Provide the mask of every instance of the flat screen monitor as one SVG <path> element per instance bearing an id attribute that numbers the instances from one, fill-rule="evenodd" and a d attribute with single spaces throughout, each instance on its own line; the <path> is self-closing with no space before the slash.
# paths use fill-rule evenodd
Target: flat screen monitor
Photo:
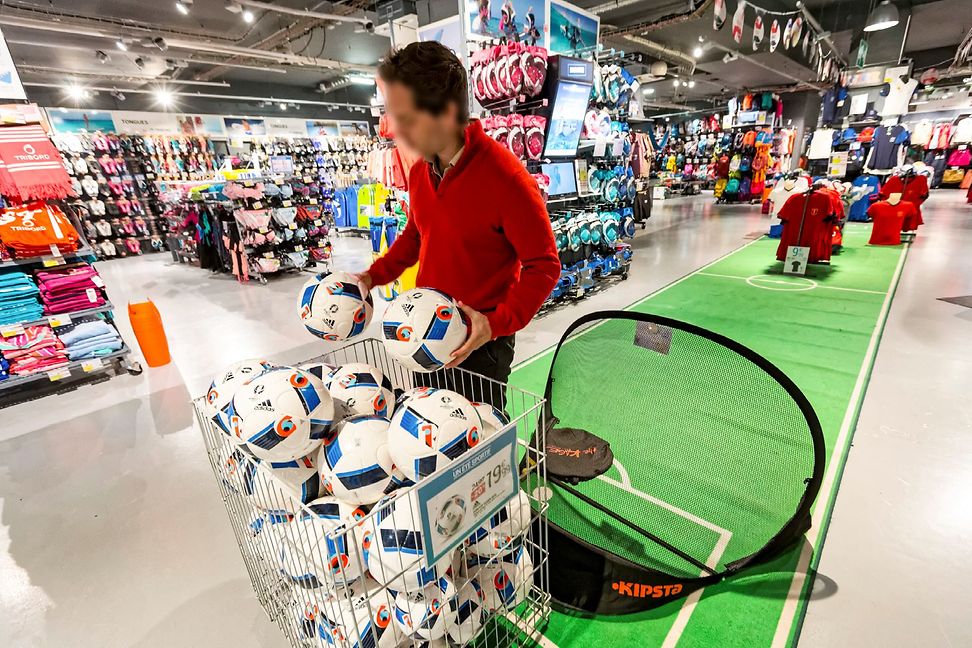
<path id="1" fill-rule="evenodd" d="M 550 122 L 548 127 L 544 157 L 573 157 L 576 153 L 587 108 L 590 94 L 591 85 L 571 82 L 559 82 L 552 107 Z"/>
<path id="2" fill-rule="evenodd" d="M 576 195 L 577 191 L 577 187 L 574 164 L 571 162 L 560 162 L 556 163 L 545 163 L 541 165 L 542 172 L 550 178 L 550 182 L 548 192 L 551 197 L 557 196 Z"/>

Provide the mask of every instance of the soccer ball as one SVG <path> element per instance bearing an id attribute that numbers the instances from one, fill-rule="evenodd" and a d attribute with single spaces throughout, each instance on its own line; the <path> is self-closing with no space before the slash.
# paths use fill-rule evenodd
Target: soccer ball
<path id="1" fill-rule="evenodd" d="M 468 326 L 456 302 L 445 294 L 431 288 L 416 288 L 400 294 L 386 309 L 382 322 L 382 334 L 385 347 L 389 354 L 410 370 L 421 372 L 430 372 L 438 369 L 450 360 L 451 353 L 464 344 L 468 334 Z"/>
<path id="2" fill-rule="evenodd" d="M 504 413 L 487 403 L 479 403 L 473 402 L 472 404 L 479 414 L 483 423 L 484 439 L 494 434 L 509 424 L 510 420 Z"/>
<path id="3" fill-rule="evenodd" d="M 362 529 L 359 521 L 364 519 L 368 512 L 325 495 L 306 504 L 311 514 L 304 512 L 284 526 L 279 554 L 281 572 L 297 585 L 306 589 L 315 589 L 321 587 L 332 587 L 336 584 L 356 582 L 361 576 L 365 567 L 360 551 Z M 347 532 L 328 537 L 329 533 L 346 526 Z"/>
<path id="4" fill-rule="evenodd" d="M 501 558 L 495 558 L 483 565 L 471 565 L 469 571 L 481 586 L 484 594 L 484 607 L 487 612 L 513 610 L 521 603 L 532 586 L 534 567 L 530 553 L 520 546 L 516 551 Z M 467 558 L 475 563 L 478 559 L 472 554 Z"/>
<path id="5" fill-rule="evenodd" d="M 363 545 L 369 571 L 376 580 L 392 590 L 397 591 L 405 590 L 414 591 L 434 582 L 445 573 L 451 563 L 448 557 L 431 566 L 426 563 L 423 553 L 423 533 L 421 525 L 421 516 L 412 494 L 408 493 L 392 501 L 376 505 L 380 511 L 376 516 L 380 518 L 374 530 L 365 530 Z"/>
<path id="6" fill-rule="evenodd" d="M 234 395 L 238 389 L 251 379 L 276 366 L 262 359 L 249 359 L 233 364 L 214 378 L 207 392 L 206 399 L 206 407 L 207 413 L 218 428 L 232 438 L 236 439 L 227 420 L 225 410 L 231 403 Z"/>
<path id="7" fill-rule="evenodd" d="M 388 420 L 377 415 L 363 415 L 346 419 L 339 424 L 334 437 L 320 448 L 318 462 L 324 489 L 343 501 L 355 504 L 374 504 L 392 489 L 394 468 L 388 449 Z"/>
<path id="8" fill-rule="evenodd" d="M 320 380 L 321 380 L 325 388 L 329 388 L 331 379 L 337 367 L 321 362 L 311 362 L 298 365 L 298 368 L 306 371 Z"/>
<path id="9" fill-rule="evenodd" d="M 301 503 L 305 504 L 319 498 L 321 490 L 319 473 L 311 457 L 303 457 L 298 459 L 284 462 L 261 462 L 251 459 L 243 465 L 240 478 L 244 494 L 248 496 L 255 506 L 269 515 L 272 521 L 287 520 L 299 511 Z M 262 463 L 262 467 L 269 471 L 275 480 L 257 470 L 257 463 Z"/>
<path id="10" fill-rule="evenodd" d="M 346 272 L 335 272 L 327 275 L 319 274 L 307 281 L 301 289 L 299 305 L 299 315 L 306 329 L 317 337 L 330 341 L 347 340 L 360 334 L 364 331 L 371 319 L 373 310 L 373 303 L 371 295 L 362 296 L 360 289 L 354 276 Z"/>
<path id="11" fill-rule="evenodd" d="M 449 624 L 447 631 L 449 638 L 457 644 L 461 645 L 470 641 L 479 631 L 483 624 L 485 595 L 481 587 L 476 579 L 470 579 L 458 590 L 456 618 Z"/>
<path id="12" fill-rule="evenodd" d="M 404 638 L 392 620 L 394 605 L 394 594 L 372 580 L 363 579 L 352 585 L 340 587 L 332 592 L 316 590 L 306 597 L 304 609 L 299 619 L 299 627 L 304 637 L 335 648 L 394 648 L 403 642 Z"/>
<path id="13" fill-rule="evenodd" d="M 347 416 L 366 415 L 375 415 L 389 418 L 392 412 L 394 399 L 391 382 L 380 370 L 364 363 L 348 363 L 336 370 L 332 375 L 329 391 L 332 398 L 342 404 L 343 414 Z"/>
<path id="14" fill-rule="evenodd" d="M 510 501 L 491 517 L 465 541 L 468 549 L 480 556 L 492 556 L 512 551 L 518 548 L 518 544 L 511 541 L 523 533 L 530 527 L 532 516 L 532 510 L 528 496 L 521 490 Z"/>
<path id="15" fill-rule="evenodd" d="M 393 415 L 389 429 L 389 446 L 394 463 L 410 481 L 417 482 L 458 457 L 480 442 L 483 428 L 478 412 L 465 397 L 453 391 L 433 388 L 412 396 Z"/>
<path id="16" fill-rule="evenodd" d="M 394 410 L 398 410 L 402 404 L 413 396 L 425 393 L 435 388 L 427 386 L 420 386 L 418 387 L 413 387 L 403 391 L 395 398 Z"/>
<path id="17" fill-rule="evenodd" d="M 458 605 L 456 588 L 449 576 L 443 575 L 433 583 L 413 592 L 400 591 L 395 600 L 394 619 L 399 628 L 404 634 L 427 640 L 439 639 L 445 636 L 450 625 L 455 622 Z"/>
<path id="18" fill-rule="evenodd" d="M 231 429 L 239 439 L 245 441 L 250 451 L 259 459 L 270 461 L 290 461 L 308 455 L 318 447 L 327 435 L 334 418 L 334 406 L 330 396 L 319 379 L 302 370 L 289 367 L 279 367 L 267 371 L 246 383 L 235 395 L 227 411 L 227 418 Z"/>

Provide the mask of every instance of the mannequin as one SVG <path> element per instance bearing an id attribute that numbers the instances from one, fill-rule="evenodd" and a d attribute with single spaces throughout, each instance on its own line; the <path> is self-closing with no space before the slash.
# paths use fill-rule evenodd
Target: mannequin
<path id="1" fill-rule="evenodd" d="M 914 204 L 903 199 L 903 193 L 895 192 L 888 195 L 887 199 L 873 203 L 867 213 L 873 222 L 869 245 L 897 245 L 901 243 L 901 233 L 905 228 L 908 219 L 914 219 L 917 214 L 917 209 Z"/>
<path id="2" fill-rule="evenodd" d="M 770 214 L 774 215 L 778 213 L 791 195 L 804 192 L 809 189 L 809 181 L 806 176 L 798 172 L 788 174 L 788 175 L 778 182 L 769 195 L 769 199 L 771 203 Z"/>
<path id="3" fill-rule="evenodd" d="M 921 205 L 927 198 L 929 194 L 928 179 L 924 174 L 917 173 L 915 168 L 910 164 L 897 167 L 895 175 L 890 178 L 880 190 L 880 197 L 887 199 L 894 193 L 902 194 L 901 200 L 912 203 L 915 209 L 913 214 L 906 218 L 904 225 L 904 231 L 916 230 L 923 222 L 921 210 Z"/>
<path id="4" fill-rule="evenodd" d="M 888 204 L 896 206 L 900 203 L 903 197 L 903 193 L 891 193 L 887 199 Z"/>

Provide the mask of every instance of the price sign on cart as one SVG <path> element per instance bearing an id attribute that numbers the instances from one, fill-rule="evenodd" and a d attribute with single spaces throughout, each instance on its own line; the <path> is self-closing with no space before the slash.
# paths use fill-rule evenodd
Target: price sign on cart
<path id="1" fill-rule="evenodd" d="M 416 490 L 423 531 L 425 557 L 429 564 L 433 564 L 449 553 L 512 498 L 519 489 L 516 466 L 516 426 L 511 426 L 419 483 Z"/>
<path id="2" fill-rule="evenodd" d="M 810 248 L 801 246 L 789 246 L 787 248 L 783 270 L 784 274 L 805 275 L 808 261 Z"/>

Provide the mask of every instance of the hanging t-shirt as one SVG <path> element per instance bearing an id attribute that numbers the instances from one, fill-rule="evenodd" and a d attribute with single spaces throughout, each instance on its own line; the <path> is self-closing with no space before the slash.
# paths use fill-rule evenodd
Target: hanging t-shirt
<path id="1" fill-rule="evenodd" d="M 928 147 L 930 141 L 932 136 L 934 125 L 931 121 L 925 120 L 915 125 L 911 135 L 911 143 L 915 146 Z"/>
<path id="2" fill-rule="evenodd" d="M 860 93 L 851 96 L 850 101 L 850 115 L 862 115 L 867 111 L 868 93 Z"/>
<path id="3" fill-rule="evenodd" d="M 809 179 L 805 176 L 801 176 L 793 182 L 793 188 L 787 189 L 785 180 L 778 181 L 769 195 L 769 199 L 772 204 L 771 210 L 774 214 L 779 212 L 783 207 L 791 195 L 806 192 L 809 188 Z"/>
<path id="4" fill-rule="evenodd" d="M 822 100 L 822 122 L 825 124 L 829 124 L 833 122 L 836 116 L 837 92 L 836 88 L 829 88 L 824 94 Z"/>
<path id="5" fill-rule="evenodd" d="M 928 148 L 935 149 L 945 149 L 949 147 L 950 140 L 952 133 L 952 123 L 941 123 L 935 125 L 931 134 Z"/>
<path id="6" fill-rule="evenodd" d="M 898 156 L 901 146 L 909 141 L 910 133 L 900 123 L 893 126 L 875 128 L 872 143 L 872 150 L 868 162 L 868 168 L 875 170 L 886 170 L 891 169 L 898 165 Z"/>
<path id="7" fill-rule="evenodd" d="M 880 188 L 880 181 L 877 177 L 865 174 L 856 178 L 852 184 L 853 187 L 862 187 L 866 188 L 866 192 L 860 198 L 850 205 L 848 216 L 848 220 L 861 222 L 866 221 L 868 217 L 867 212 L 872 203 L 871 196 L 878 192 Z"/>
<path id="8" fill-rule="evenodd" d="M 953 131 L 951 143 L 954 145 L 964 143 L 972 143 L 972 117 L 965 117 L 957 123 Z"/>
<path id="9" fill-rule="evenodd" d="M 901 200 L 896 206 L 886 201 L 877 202 L 871 205 L 867 213 L 873 221 L 873 225 L 870 238 L 868 242 L 871 245 L 897 245 L 901 243 L 900 235 L 904 228 L 905 221 L 909 218 L 915 218 L 915 207 L 911 202 Z"/>
<path id="10" fill-rule="evenodd" d="M 831 153 L 835 129 L 823 128 L 815 131 L 812 137 L 807 154 L 807 158 L 811 160 L 828 159 Z"/>
<path id="11" fill-rule="evenodd" d="M 808 262 L 830 261 L 832 248 L 833 230 L 832 225 L 835 220 L 833 198 L 830 192 L 817 190 L 812 192 L 792 195 L 783 206 L 778 215 L 783 222 L 783 230 L 776 258 L 781 261 L 785 259 L 787 247 L 799 245 L 810 248 Z"/>
<path id="12" fill-rule="evenodd" d="M 890 116 L 898 116 L 907 114 L 911 98 L 918 85 L 918 81 L 914 79 L 909 79 L 903 83 L 900 78 L 894 76 L 889 83 L 890 89 L 881 111 L 881 116 L 885 117 Z"/>

